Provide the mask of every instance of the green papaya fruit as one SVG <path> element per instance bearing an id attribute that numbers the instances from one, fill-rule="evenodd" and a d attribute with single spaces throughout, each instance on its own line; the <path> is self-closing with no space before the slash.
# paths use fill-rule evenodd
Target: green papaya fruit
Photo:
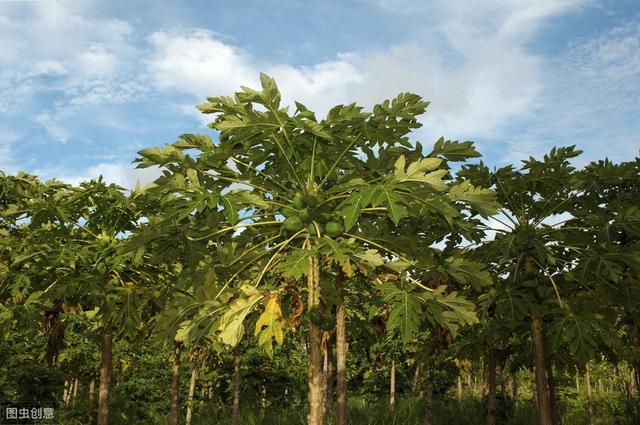
<path id="1" fill-rule="evenodd" d="M 327 212 L 322 212 L 318 214 L 317 215 L 317 221 L 323 224 L 325 224 L 331 220 L 331 214 Z"/>
<path id="2" fill-rule="evenodd" d="M 309 208 L 304 208 L 300 210 L 298 215 L 300 218 L 304 223 L 308 223 L 312 221 L 313 219 L 313 215 Z"/>
<path id="3" fill-rule="evenodd" d="M 334 221 L 329 221 L 326 225 L 326 233 L 329 237 L 333 238 L 338 236 L 343 233 L 344 229 L 342 225 L 338 222 Z"/>
<path id="4" fill-rule="evenodd" d="M 292 203 L 294 208 L 299 210 L 300 209 L 304 208 L 306 205 L 305 199 L 305 195 L 301 192 L 297 192 L 294 196 L 293 201 Z"/>
<path id="5" fill-rule="evenodd" d="M 313 195 L 309 195 L 305 197 L 306 206 L 310 208 L 314 208 L 317 207 L 318 203 L 318 199 L 314 196 Z"/>
<path id="6" fill-rule="evenodd" d="M 297 216 L 291 216 L 293 217 L 289 217 L 284 220 L 282 226 L 284 230 L 291 232 L 296 232 L 300 231 L 303 227 L 303 223 L 301 219 Z"/>
<path id="7" fill-rule="evenodd" d="M 317 232 L 315 224 L 317 224 L 321 235 L 325 233 L 325 226 L 322 224 L 314 222 L 312 222 L 308 225 L 307 230 L 311 235 L 316 236 L 317 236 Z"/>

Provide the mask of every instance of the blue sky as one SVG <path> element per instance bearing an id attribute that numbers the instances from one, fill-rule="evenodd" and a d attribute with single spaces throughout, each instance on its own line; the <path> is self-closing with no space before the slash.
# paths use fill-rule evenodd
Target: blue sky
<path id="1" fill-rule="evenodd" d="M 367 0 L 308 2 L 288 0 L 244 1 L 113 1 L 109 2 L 0 0 L 0 170 L 13 173 L 19 170 L 75 182 L 102 174 L 109 180 L 131 188 L 137 179 L 152 180 L 154 170 L 136 171 L 130 163 L 141 148 L 172 142 L 183 132 L 207 132 L 205 119 L 194 107 L 208 96 L 231 94 L 240 85 L 256 86 L 261 71 L 276 77 L 286 101 L 299 100 L 322 114 L 335 104 L 356 101 L 368 107 L 402 91 L 416 92 L 432 102 L 414 139 L 429 145 L 439 137 L 476 141 L 488 164 L 501 165 L 544 153 L 555 145 L 577 144 L 585 152 L 578 164 L 607 156 L 616 161 L 629 160 L 640 152 L 640 3 L 634 0 L 489 0 L 481 2 L 470 0 Z"/>

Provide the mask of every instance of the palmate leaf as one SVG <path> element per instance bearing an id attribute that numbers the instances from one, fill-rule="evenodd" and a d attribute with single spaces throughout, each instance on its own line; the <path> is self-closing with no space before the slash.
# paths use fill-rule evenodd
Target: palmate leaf
<path id="1" fill-rule="evenodd" d="M 494 190 L 473 186 L 467 179 L 451 187 L 449 191 L 449 198 L 453 200 L 467 202 L 482 215 L 486 217 L 496 213 L 500 205 L 496 200 L 496 196 Z"/>
<path id="2" fill-rule="evenodd" d="M 395 169 L 394 180 L 400 182 L 419 182 L 426 183 L 436 190 L 441 191 L 445 190 L 447 186 L 442 179 L 449 172 L 446 170 L 437 170 L 443 160 L 439 158 L 423 158 L 410 164 L 405 171 L 405 158 L 402 154 L 395 163 Z"/>
<path id="3" fill-rule="evenodd" d="M 474 147 L 473 142 L 468 141 L 462 142 L 446 140 L 442 137 L 435 143 L 433 151 L 432 151 L 429 156 L 440 155 L 451 161 L 463 161 L 469 158 L 481 157 L 481 155 Z"/>
<path id="4" fill-rule="evenodd" d="M 303 249 L 295 249 L 288 253 L 284 260 L 276 265 L 275 270 L 282 273 L 286 277 L 290 277 L 298 280 L 308 273 L 309 265 L 309 258 L 316 254 L 312 251 Z"/>
<path id="5" fill-rule="evenodd" d="M 584 363 L 593 358 L 593 353 L 597 352 L 600 344 L 606 340 L 611 346 L 615 346 L 613 339 L 618 333 L 602 315 L 595 313 L 584 313 L 578 314 L 568 310 L 561 310 L 561 316 L 555 319 L 549 327 L 548 332 L 553 349 L 558 350 L 561 345 L 565 345 L 568 349 L 573 359 L 579 362 Z"/>
<path id="6" fill-rule="evenodd" d="M 397 225 L 401 219 L 408 216 L 409 212 L 405 205 L 402 195 L 395 193 L 396 185 L 392 183 L 385 183 L 373 187 L 373 189 L 370 202 L 372 207 L 376 207 L 382 205 L 386 207 L 389 218 Z"/>
<path id="7" fill-rule="evenodd" d="M 351 178 L 345 182 L 337 184 L 329 188 L 325 192 L 325 194 L 331 194 L 343 192 L 352 189 L 359 187 L 366 186 L 366 181 L 361 178 Z"/>
<path id="8" fill-rule="evenodd" d="M 138 152 L 141 158 L 138 167 L 142 168 L 155 165 L 164 165 L 172 162 L 181 163 L 185 158 L 184 152 L 172 145 L 169 144 L 162 147 L 153 147 L 144 149 Z"/>
<path id="9" fill-rule="evenodd" d="M 265 307 L 265 309 L 258 319 L 255 326 L 254 336 L 258 336 L 258 344 L 267 354 L 271 359 L 273 356 L 273 339 L 279 345 L 283 345 L 284 335 L 284 324 L 281 307 L 279 303 L 278 298 L 274 296 L 270 298 Z"/>
<path id="10" fill-rule="evenodd" d="M 173 144 L 176 148 L 187 149 L 199 149 L 204 151 L 208 151 L 214 149 L 214 145 L 210 136 L 209 135 L 191 134 L 182 134 L 177 142 Z"/>
<path id="11" fill-rule="evenodd" d="M 485 264 L 458 256 L 457 256 L 447 258 L 444 267 L 445 271 L 450 275 L 458 282 L 464 284 L 470 284 L 479 289 L 484 286 L 492 285 L 492 279 L 491 275 L 487 269 Z"/>
<path id="12" fill-rule="evenodd" d="M 369 266 L 373 268 L 379 267 L 383 265 L 384 261 L 378 250 L 374 249 L 370 249 L 363 252 L 356 253 L 355 255 L 360 261 Z"/>
<path id="13" fill-rule="evenodd" d="M 318 240 L 317 252 L 323 255 L 327 258 L 341 265 L 349 258 L 349 254 L 353 251 L 353 247 L 347 244 L 338 242 L 331 238 L 325 235 L 324 237 Z"/>
<path id="14" fill-rule="evenodd" d="M 369 205 L 375 189 L 374 187 L 365 187 L 351 194 L 338 208 L 339 211 L 344 220 L 345 230 L 350 230 L 358 221 L 362 212 L 362 209 Z"/>
<path id="15" fill-rule="evenodd" d="M 225 344 L 234 347 L 240 342 L 244 334 L 244 320 L 262 298 L 262 296 L 259 291 L 255 290 L 255 292 L 247 297 L 241 297 L 232 302 L 228 309 L 222 316 L 218 330 L 220 331 L 219 340 Z"/>
<path id="16" fill-rule="evenodd" d="M 411 337 L 417 333 L 419 329 L 421 313 L 421 307 L 418 298 L 412 293 L 402 289 L 391 283 L 386 283 L 380 286 L 384 295 L 384 301 L 389 304 L 390 311 L 386 325 L 388 331 L 398 330 L 403 342 L 407 343 Z"/>
<path id="17" fill-rule="evenodd" d="M 476 314 L 474 304 L 462 296 L 458 295 L 455 291 L 445 294 L 446 286 L 440 286 L 433 292 L 427 291 L 421 294 L 427 305 L 427 315 L 429 319 L 437 324 L 446 328 L 455 336 L 458 330 L 461 325 L 474 324 L 479 322 L 478 318 Z"/>

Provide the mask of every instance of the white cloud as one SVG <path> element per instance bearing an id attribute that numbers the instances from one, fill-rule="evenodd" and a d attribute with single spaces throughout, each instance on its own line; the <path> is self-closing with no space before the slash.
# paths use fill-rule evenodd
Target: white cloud
<path id="1" fill-rule="evenodd" d="M 228 95 L 239 89 L 242 85 L 255 87 L 259 82 L 258 77 L 260 72 L 264 72 L 276 78 L 281 87 L 285 103 L 291 103 L 295 100 L 311 103 L 315 108 L 326 111 L 337 102 L 347 101 L 346 94 L 349 87 L 360 82 L 359 70 L 349 61 L 350 56 L 340 55 L 333 61 L 321 63 L 314 66 L 296 68 L 285 64 L 257 63 L 251 55 L 239 48 L 216 39 L 212 32 L 201 30 L 178 33 L 162 31 L 153 33 L 148 39 L 154 51 L 148 63 L 153 75 L 153 80 L 158 88 L 190 93 L 202 100 L 207 96 Z M 295 93 L 295 99 L 288 97 Z"/>
<path id="2" fill-rule="evenodd" d="M 46 131 L 52 139 L 60 143 L 66 143 L 71 135 L 70 131 L 65 128 L 59 124 L 58 120 L 58 116 L 51 113 L 47 111 L 44 111 L 35 116 L 34 121 L 42 126 Z"/>
<path id="3" fill-rule="evenodd" d="M 148 63 L 155 83 L 160 89 L 174 89 L 204 96 L 204 93 L 217 94 L 228 92 L 232 88 L 255 81 L 256 77 L 253 68 L 250 57 L 240 50 L 215 39 L 212 33 L 202 30 L 187 33 L 154 32 L 149 38 L 154 51 Z"/>
<path id="4" fill-rule="evenodd" d="M 114 113 L 108 116 L 108 105 L 127 103 L 160 94 L 179 111 L 195 116 L 193 105 L 210 96 L 233 93 L 241 85 L 257 86 L 260 70 L 277 78 L 287 104 L 297 99 L 322 115 L 334 104 L 355 101 L 368 106 L 405 91 L 412 91 L 432 102 L 418 135 L 426 144 L 441 136 L 457 139 L 513 140 L 504 143 L 506 152 L 500 161 L 515 161 L 569 139 L 598 153 L 608 148 L 627 154 L 637 149 L 637 121 L 640 56 L 640 32 L 637 19 L 594 40 L 575 44 L 557 61 L 532 53 L 528 46 L 554 17 L 579 10 L 596 0 L 536 0 L 488 0 L 482 3 L 459 0 L 434 0 L 427 3 L 415 0 L 371 0 L 386 13 L 401 15 L 407 26 L 401 28 L 407 41 L 366 51 L 338 52 L 330 59 L 302 66 L 258 60 L 250 51 L 209 30 L 193 29 L 172 30 L 156 29 L 148 35 L 129 22 L 95 15 L 93 5 L 84 2 L 2 3 L 0 29 L 0 110 L 13 117 L 26 116 L 27 101 L 47 92 L 54 101 L 37 103 L 44 109 L 28 112 L 53 140 L 64 142 L 74 139 L 73 127 L 79 119 L 95 119 L 97 125 L 125 128 Z M 131 182 L 127 164 L 104 162 L 69 178 L 107 173 L 117 182 Z M 0 143 L 0 154 L 11 151 L 12 141 Z M 513 127 L 527 130 L 525 135 L 513 135 Z M 606 139 L 606 147 L 595 146 Z M 609 139 L 604 132 L 613 129 Z M 193 104 L 185 105 L 193 95 Z M 209 117 L 198 115 L 206 123 Z"/>
<path id="5" fill-rule="evenodd" d="M 138 71 L 138 52 L 133 43 L 134 34 L 133 27 L 123 20 L 93 16 L 90 3 L 56 1 L 52 2 L 6 2 L 1 5 L 3 14 L 0 18 L 0 83 L 0 109 L 8 115 L 17 116 L 23 114 L 36 117 L 31 120 L 39 124 L 54 140 L 66 143 L 74 134 L 65 119 L 73 115 L 79 105 L 127 101 L 145 94 Z M 29 109 L 34 103 L 45 104 L 38 99 L 43 94 L 55 98 L 41 111 Z"/>
<path id="6" fill-rule="evenodd" d="M 95 77 L 101 77 L 110 75 L 114 73 L 118 64 L 118 60 L 116 56 L 108 50 L 106 46 L 99 44 L 91 44 L 77 54 L 77 63 L 79 66 L 79 71 L 86 76 Z"/>
<path id="7" fill-rule="evenodd" d="M 154 51 L 149 66 L 157 88 L 193 94 L 199 101 L 208 96 L 233 93 L 241 85 L 256 86 L 258 72 L 263 71 L 276 78 L 288 104 L 295 98 L 321 114 L 336 104 L 355 100 L 368 106 L 405 91 L 416 92 L 432 102 L 428 113 L 423 120 L 426 126 L 419 134 L 430 142 L 441 135 L 452 138 L 501 137 L 512 118 L 531 116 L 540 105 L 537 101 L 545 78 L 543 59 L 527 51 L 526 46 L 548 18 L 567 12 L 587 2 L 580 0 L 560 2 L 549 0 L 532 3 L 520 1 L 494 1 L 478 3 L 458 1 L 436 1 L 429 5 L 408 0 L 401 2 L 382 1 L 377 4 L 391 13 L 404 13 L 424 18 L 426 13 L 434 11 L 437 21 L 433 29 L 426 33 L 416 32 L 413 42 L 391 46 L 367 53 L 348 52 L 336 55 L 335 59 L 304 67 L 260 62 L 242 49 L 220 40 L 212 33 L 201 30 L 177 33 L 162 31 L 154 33 L 149 39 Z"/>
<path id="8" fill-rule="evenodd" d="M 13 155 L 12 145 L 20 139 L 20 135 L 15 131 L 0 124 L 0 171 L 7 173 L 15 173 L 16 171 Z"/>
<path id="9" fill-rule="evenodd" d="M 513 138 L 504 161 L 509 162 L 532 154 L 539 155 L 549 150 L 553 145 L 576 145 L 586 153 L 574 163 L 580 165 L 590 160 L 608 157 L 614 161 L 629 160 L 640 153 L 640 123 L 638 119 L 640 107 L 640 15 L 593 38 L 573 43 L 564 53 L 548 64 L 548 79 L 539 97 L 545 108 L 539 110 L 535 119 L 521 127 L 521 134 Z"/>

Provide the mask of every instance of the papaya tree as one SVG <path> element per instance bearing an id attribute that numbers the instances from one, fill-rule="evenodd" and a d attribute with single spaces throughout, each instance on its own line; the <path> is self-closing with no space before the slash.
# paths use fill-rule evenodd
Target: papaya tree
<path id="1" fill-rule="evenodd" d="M 159 269 L 150 270 L 143 252 L 127 252 L 122 248 L 128 236 L 142 216 L 142 208 L 134 201 L 134 197 L 125 195 L 123 189 L 113 184 L 108 185 L 99 179 L 80 184 L 76 194 L 65 202 L 66 209 L 79 212 L 80 218 L 70 225 L 77 229 L 76 237 L 54 252 L 62 258 L 67 255 L 70 266 L 61 268 L 65 273 L 44 291 L 48 299 L 63 300 L 69 311 L 88 315 L 96 322 L 101 338 L 101 358 L 97 421 L 99 425 L 107 424 L 111 386 L 112 356 L 114 335 L 134 339 L 144 330 L 144 319 L 153 316 L 155 300 L 159 295 L 158 287 L 163 281 L 163 275 Z"/>
<path id="2" fill-rule="evenodd" d="M 507 279 L 500 282 L 505 285 L 501 290 L 507 297 L 502 301 L 510 304 L 509 308 L 522 314 L 524 318 L 529 319 L 533 353 L 536 394 L 540 425 L 554 424 L 556 415 L 549 385 L 549 371 L 545 347 L 547 335 L 546 324 L 553 316 L 566 314 L 567 310 L 566 297 L 560 281 L 568 268 L 573 268 L 571 248 L 564 243 L 564 233 L 567 229 L 565 216 L 569 215 L 577 195 L 575 188 L 575 169 L 569 161 L 582 153 L 573 147 L 553 148 L 541 161 L 531 157 L 518 169 L 508 165 L 492 172 L 483 164 L 464 166 L 459 175 L 480 184 L 494 186 L 501 206 L 500 215 L 492 218 L 503 226 L 493 228 L 497 233 L 491 244 L 494 255 L 494 261 Z"/>
<path id="3" fill-rule="evenodd" d="M 59 265 L 64 264 L 68 257 L 57 255 L 61 250 L 76 233 L 76 229 L 70 224 L 79 218 L 79 213 L 65 209 L 63 201 L 76 194 L 70 186 L 56 180 L 41 182 L 35 176 L 19 173 L 15 176 L 0 175 L 0 237 L 2 241 L 0 255 L 2 307 L 1 320 L 4 335 L 15 325 L 25 330 L 29 329 L 33 332 L 45 332 L 48 337 L 47 351 L 43 354 L 45 362 L 51 367 L 61 346 L 64 333 L 64 325 L 62 317 L 67 306 L 64 302 L 54 303 L 45 301 L 42 296 L 49 286 L 65 273 Z"/>
<path id="4" fill-rule="evenodd" d="M 236 346 L 244 332 L 244 318 L 260 305 L 264 310 L 255 327 L 259 345 L 266 347 L 282 341 L 286 323 L 281 301 L 285 294 L 305 290 L 309 325 L 308 424 L 323 424 L 322 353 L 321 269 L 334 264 L 347 274 L 357 269 L 365 273 L 402 254 L 404 250 L 370 238 L 363 224 L 372 215 L 394 227 L 414 216 L 459 216 L 454 204 L 461 202 L 483 208 L 492 194 L 465 182 L 446 182 L 448 172 L 441 158 L 424 156 L 421 145 L 411 145 L 406 135 L 420 125 L 416 117 L 424 112 L 427 105 L 418 95 L 406 93 L 377 105 L 369 113 L 354 104 L 335 106 L 322 121 L 299 102 L 293 115 L 281 103 L 281 96 L 275 81 L 261 74 L 262 91 L 244 87 L 232 97 L 213 97 L 198 107 L 203 113 L 216 115 L 210 127 L 218 132 L 218 142 L 205 135 L 183 135 L 176 143 L 140 151 L 139 167 L 161 166 L 163 174 L 149 190 L 170 201 L 168 214 L 177 217 L 198 217 L 184 231 L 188 239 L 206 242 L 213 250 L 221 236 L 240 233 L 244 243 L 233 261 L 234 273 L 221 283 L 220 294 L 233 290 L 227 310 L 221 315 L 218 329 L 220 341 Z M 440 140 L 438 147 L 452 155 L 468 150 L 471 146 Z M 442 290 L 433 290 L 432 299 L 445 299 Z M 299 283 L 305 278 L 306 288 Z"/>

